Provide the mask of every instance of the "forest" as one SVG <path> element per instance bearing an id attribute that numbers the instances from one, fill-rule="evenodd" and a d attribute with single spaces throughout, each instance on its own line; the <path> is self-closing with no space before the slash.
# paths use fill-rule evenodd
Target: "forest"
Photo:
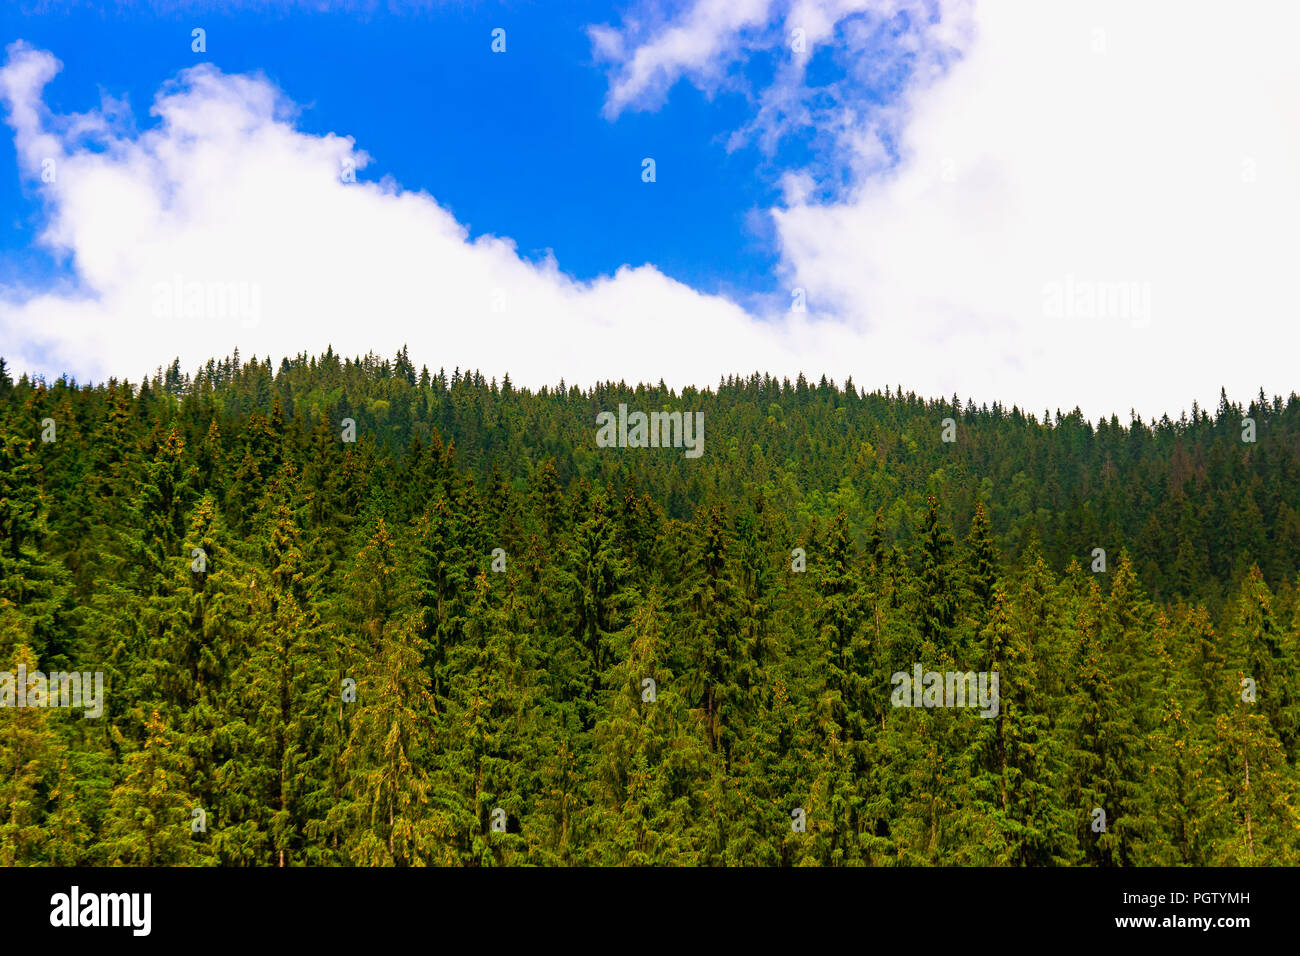
<path id="1" fill-rule="evenodd" d="M 102 712 L 0 700 L 0 863 L 9 866 L 718 866 L 1239 866 L 1300 864 L 1300 397 L 1266 396 L 1146 422 L 1005 406 L 753 374 L 697 389 L 611 382 L 526 389 L 478 373 L 418 368 L 404 349 L 394 357 L 227 358 L 94 384 L 17 375 L 0 360 L 0 672 L 103 674 Z M 600 422 L 621 406 L 701 420 L 701 453 L 597 441 Z M 998 707 L 897 706 L 892 677 L 917 670 L 996 676 Z"/>

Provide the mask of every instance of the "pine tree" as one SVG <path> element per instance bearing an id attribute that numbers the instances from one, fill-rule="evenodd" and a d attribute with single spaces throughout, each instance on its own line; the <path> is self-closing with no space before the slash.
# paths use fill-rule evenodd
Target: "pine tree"
<path id="1" fill-rule="evenodd" d="M 56 836 L 50 832 L 47 818 L 47 794 L 58 770 L 63 750 L 47 708 L 6 706 L 0 710 L 0 866 L 31 865 L 41 862 L 46 843 Z M 9 679 L 15 682 L 22 667 L 29 673 L 38 670 L 37 660 L 28 647 L 20 645 L 6 661 L 9 665 Z"/>
<path id="2" fill-rule="evenodd" d="M 955 623 L 958 595 L 951 554 L 953 543 L 950 534 L 939 518 L 937 501 L 931 495 L 927 500 L 927 509 L 921 531 L 921 545 L 918 578 L 919 621 L 921 635 L 926 643 L 926 652 L 931 655 L 940 650 L 948 649 L 952 639 L 952 630 Z"/>
<path id="3" fill-rule="evenodd" d="M 310 816 L 306 797 L 319 782 L 320 719 L 329 706 L 330 679 L 330 641 L 319 620 L 313 573 L 304 554 L 301 530 L 286 494 L 281 491 L 265 518 L 263 565 L 268 572 L 254 600 L 254 618 L 260 623 L 248 658 L 246 688 L 252 743 L 249 789 L 257 804 L 250 809 L 265 837 L 274 865 L 283 866 L 299 861 Z M 295 476 L 289 464 L 280 479 L 291 483 Z"/>
<path id="4" fill-rule="evenodd" d="M 427 648 L 421 638 L 394 541 L 381 518 L 348 576 L 362 641 L 352 652 L 351 664 L 357 670 L 357 711 L 351 723 L 350 736 L 343 758 L 349 777 L 347 795 L 355 828 L 349 833 L 349 856 L 358 865 L 422 865 L 432 862 L 450 862 L 446 824 L 429 814 L 431 722 L 434 712 L 433 701 L 422 665 Z"/>
<path id="5" fill-rule="evenodd" d="M 1039 664 L 1034 660 L 1026 635 L 1013 627 L 1009 597 L 999 586 L 994 591 L 993 613 L 985 635 L 991 666 L 999 675 L 999 709 L 993 721 L 994 743 L 986 758 L 998 779 L 994 817 L 1006 843 L 1005 858 L 997 862 L 1029 866 L 1058 865 L 1070 862 L 1073 837 L 1068 824 L 1069 812 L 1059 803 L 1058 788 L 1062 756 L 1053 735 L 1051 712 L 1053 702 L 1044 695 Z"/>
<path id="6" fill-rule="evenodd" d="M 1177 638 L 1172 623 L 1161 613 L 1153 634 L 1158 673 L 1161 677 L 1162 702 L 1158 723 L 1148 737 L 1144 763 L 1147 770 L 1146 780 L 1136 793 L 1137 810 L 1144 817 L 1133 853 L 1134 862 L 1139 865 L 1205 865 L 1206 859 L 1200 834 L 1206 789 L 1205 768 L 1209 760 L 1208 748 L 1193 720 L 1197 715 L 1195 701 L 1181 663 L 1173 655 L 1171 647 Z"/>
<path id="7" fill-rule="evenodd" d="M 1245 669 L 1245 676 L 1254 680 L 1262 710 L 1290 759 L 1294 760 L 1300 741 L 1300 667 L 1297 663 L 1294 644 L 1278 623 L 1272 610 L 1272 595 L 1257 566 L 1252 566 L 1242 586 L 1230 640 Z"/>
<path id="8" fill-rule="evenodd" d="M 1212 834 L 1210 864 L 1219 866 L 1266 865 L 1295 866 L 1299 858 L 1294 835 L 1300 827 L 1300 813 L 1297 809 L 1297 788 L 1293 768 L 1288 766 L 1282 747 L 1264 714 L 1250 711 L 1250 704 L 1242 703 L 1227 713 L 1217 715 L 1215 722 L 1214 764 L 1218 769 L 1207 813 L 1207 824 Z"/>
<path id="9" fill-rule="evenodd" d="M 1000 560 L 997 548 L 993 541 L 991 530 L 983 502 L 978 502 L 976 508 L 970 530 L 966 540 L 966 575 L 978 609 L 986 613 L 991 608 L 999 574 Z"/>
<path id="10" fill-rule="evenodd" d="M 629 604 L 633 596 L 629 588 L 630 567 L 617 542 L 614 526 L 608 514 L 606 499 L 599 497 L 591 502 L 589 515 L 575 529 L 567 550 L 565 563 L 571 582 L 572 618 L 575 630 L 573 637 L 584 656 L 583 664 L 588 694 L 598 693 L 600 676 L 612 661 L 617 632 L 626 626 Z M 594 721 L 590 708 L 582 707 L 584 725 L 589 726 Z"/>
<path id="11" fill-rule="evenodd" d="M 69 591 L 68 576 L 59 563 L 50 559 L 43 551 L 47 529 L 48 503 L 43 499 L 38 482 L 38 467 L 32 451 L 32 443 L 13 435 L 0 435 L 0 600 L 12 607 L 22 620 L 22 640 L 40 659 L 66 663 L 75 652 L 67 606 Z M 0 645 L 0 654 L 12 654 L 16 647 Z"/>
<path id="12" fill-rule="evenodd" d="M 186 783 L 193 763 L 185 754 L 177 734 L 168 729 L 156 710 L 146 723 L 147 738 L 142 748 L 125 756 L 123 763 L 123 778 L 113 791 L 105 824 L 104 855 L 111 865 L 155 866 L 166 865 L 195 865 L 204 861 L 206 855 L 203 831 L 195 832 L 195 826 L 211 828 L 221 825 L 189 793 Z"/>
<path id="13" fill-rule="evenodd" d="M 533 666 L 524 637 L 512 575 L 490 586 L 488 574 L 480 573 L 475 582 L 473 602 L 467 616 L 465 640 L 453 649 L 447 665 L 449 681 L 448 705 L 441 723 L 438 786 L 433 802 L 456 829 L 460 863 L 503 864 L 516 860 L 525 849 L 516 829 L 527 805 L 529 778 L 537 757 L 531 745 L 536 735 Z M 504 833 L 493 830 L 493 814 L 502 813 L 510 825 Z"/>

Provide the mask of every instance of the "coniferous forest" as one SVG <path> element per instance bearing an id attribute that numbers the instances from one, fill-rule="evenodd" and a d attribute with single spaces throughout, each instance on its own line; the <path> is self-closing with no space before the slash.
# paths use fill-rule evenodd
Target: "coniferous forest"
<path id="1" fill-rule="evenodd" d="M 897 388 L 868 394 L 850 382 L 729 378 L 707 391 L 612 383 L 524 390 L 470 371 L 418 368 L 404 350 L 393 359 L 303 355 L 279 364 L 237 356 L 89 386 L 0 374 L 0 670 L 103 672 L 103 716 L 54 707 L 0 708 L 0 863 L 7 865 L 998 865 L 1003 866 L 1294 865 L 1300 862 L 1300 398 L 1264 397 L 1146 423 L 920 397 Z M 691 459 L 678 448 L 598 447 L 596 416 L 618 408 L 703 413 L 703 454 Z M 993 716 L 957 706 L 897 706 L 893 674 L 924 671 L 997 673 L 1000 702 Z"/>

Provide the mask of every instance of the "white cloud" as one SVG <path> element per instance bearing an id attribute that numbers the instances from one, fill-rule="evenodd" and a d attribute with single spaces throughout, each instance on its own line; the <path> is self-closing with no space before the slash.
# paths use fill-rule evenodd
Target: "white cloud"
<path id="1" fill-rule="evenodd" d="M 738 55 L 742 37 L 748 30 L 765 29 L 774 0 L 698 0 L 678 18 L 666 20 L 630 17 L 621 30 L 604 25 L 590 27 L 588 32 L 598 57 L 613 64 L 610 87 L 605 106 L 606 117 L 615 118 L 628 106 L 657 107 L 670 87 L 685 74 L 701 82 L 718 82 L 726 72 L 727 60 Z"/>
<path id="2" fill-rule="evenodd" d="M 847 376 L 867 387 L 898 383 L 923 393 L 1107 414 L 1176 415 L 1194 399 L 1213 408 L 1222 384 L 1237 399 L 1294 389 L 1300 299 L 1291 276 L 1300 253 L 1300 65 L 1287 46 L 1300 23 L 1300 6 L 1263 0 L 1238 6 L 1230 17 L 1209 2 L 1070 0 L 1049 4 L 1003 0 L 900 39 L 931 51 L 919 62 L 948 69 L 920 72 L 883 117 L 850 103 L 840 149 L 849 150 L 850 188 L 828 202 L 820 170 L 789 171 L 783 208 L 772 209 L 784 287 L 806 287 L 810 314 L 792 317 L 781 301 L 762 317 L 673 281 L 646 264 L 591 283 L 575 282 L 556 262 L 526 263 L 506 238 L 469 239 L 464 228 L 429 195 L 339 179 L 340 164 L 366 160 L 349 139 L 298 133 L 289 103 L 263 80 L 198 68 L 159 95 L 157 128 L 135 136 L 113 109 L 65 119 L 48 114 L 40 94 L 56 67 L 49 54 L 14 47 L 0 82 L 26 175 L 38 176 L 43 157 L 57 157 L 58 181 L 35 186 L 48 198 L 48 243 L 71 259 L 81 292 L 0 290 L 0 352 L 21 368 L 94 377 L 136 375 L 179 354 L 187 367 L 239 345 L 244 354 L 393 351 L 406 341 L 419 361 L 510 373 L 521 384 L 629 379 L 708 385 L 732 371 Z M 678 79 L 725 85 L 731 66 L 710 77 L 708 60 L 734 65 L 767 42 L 730 21 L 686 16 L 696 35 L 655 43 L 672 23 L 597 32 L 626 104 L 650 102 Z M 259 325 L 154 317 L 155 285 L 185 280 L 256 283 L 262 295 Z M 1149 291 L 1149 314 L 1052 317 L 1047 292 L 1096 289 Z M 803 1 L 825 44 L 851 36 L 843 8 Z M 803 78 L 777 74 L 773 90 L 756 91 L 754 123 L 783 135 L 778 117 L 759 114 Z M 900 162 L 882 168 L 880 123 L 899 133 Z M 965 51 L 956 62 L 932 54 L 954 45 Z M 491 310 L 496 289 L 506 292 L 506 313 Z"/>
<path id="3" fill-rule="evenodd" d="M 900 87 L 922 87 L 937 78 L 969 39 L 971 0 L 945 0 L 941 18 L 936 0 L 696 0 L 667 20 L 636 8 L 617 29 L 606 25 L 588 28 L 596 58 L 608 66 L 609 87 L 602 112 L 612 120 L 627 110 L 659 108 L 674 84 L 685 79 L 710 96 L 723 91 L 742 93 L 753 103 L 753 117 L 729 138 L 728 149 L 733 150 L 753 142 L 770 157 L 782 140 L 799 137 L 813 155 L 808 160 L 831 180 L 845 167 L 857 177 L 889 165 L 887 141 L 895 135 L 901 118 L 894 101 Z M 818 82 L 807 81 L 811 63 L 833 61 L 837 76 L 832 80 L 820 69 Z"/>
<path id="4" fill-rule="evenodd" d="M 156 127 L 135 137 L 83 116 L 72 122 L 50 115 L 40 96 L 59 66 L 50 54 L 16 43 L 0 76 L 0 98 L 8 108 L 22 167 L 45 198 L 50 222 L 42 240 L 74 266 L 79 290 L 53 289 L 33 296 L 0 288 L 0 352 L 17 368 L 79 377 L 136 376 L 179 355 L 187 369 L 239 346 L 244 356 L 322 351 L 329 343 L 344 354 L 393 353 L 406 342 L 417 361 L 473 368 L 533 385 L 618 379 L 712 384 L 721 372 L 761 368 L 794 373 L 830 328 L 809 332 L 793 326 L 759 323 L 725 298 L 701 294 L 646 265 L 588 283 L 568 278 L 554 261 L 525 262 L 508 239 L 488 236 L 475 239 L 428 195 L 372 183 L 343 181 L 346 163 L 362 169 L 368 158 L 346 137 L 305 135 L 292 127 L 292 105 L 262 77 L 226 76 L 208 65 L 188 70 L 155 101 Z M 54 159 L 55 182 L 38 181 L 45 159 Z"/>
<path id="5" fill-rule="evenodd" d="M 811 308 L 856 330 L 852 353 L 823 356 L 822 366 L 871 385 L 897 381 L 926 395 L 963 394 L 1040 409 L 1081 406 L 1089 414 L 1180 412 L 1195 399 L 1213 408 L 1222 384 L 1237 398 L 1292 391 L 1300 302 L 1292 276 L 1300 259 L 1300 69 L 1290 46 L 1300 24 L 1300 7 L 1285 0 L 1255 0 L 1228 11 L 1205 0 L 984 0 L 973 7 L 964 0 L 770 0 L 764 28 L 717 24 L 702 0 L 657 34 L 633 22 L 600 50 L 613 65 L 606 112 L 656 104 L 680 78 L 711 94 L 744 76 L 752 58 L 776 56 L 771 81 L 751 94 L 755 113 L 731 144 L 754 140 L 769 153 L 781 138 L 799 135 L 833 161 L 783 173 L 784 207 L 772 210 L 787 285 L 806 287 Z M 802 61 L 786 55 L 785 38 L 794 24 L 809 26 L 809 41 L 832 56 L 842 76 L 810 90 Z M 905 80 L 894 82 L 899 64 L 909 66 Z"/>
<path id="6" fill-rule="evenodd" d="M 775 214 L 786 270 L 816 304 L 864 330 L 865 351 L 854 377 L 863 383 L 895 378 L 925 394 L 970 393 L 1038 408 L 1081 405 L 1089 413 L 1177 413 L 1194 399 L 1213 408 L 1221 385 L 1244 400 L 1259 389 L 1287 395 L 1297 384 L 1293 357 L 1300 342 L 1300 297 L 1293 277 L 1300 254 L 1300 73 L 1290 46 L 1300 24 L 1300 7 L 1286 2 L 1254 2 L 1226 11 L 1210 2 L 1067 2 L 985 2 L 978 9 L 978 37 L 944 79 L 910 96 L 901 165 L 888 174 L 866 178 L 846 201 L 821 205 L 797 201 Z M 1089 283 L 1127 284 L 1150 294 L 1149 318 L 1114 301 L 1110 313 L 1090 319 L 1053 317 L 1045 290 L 1089 290 Z"/>

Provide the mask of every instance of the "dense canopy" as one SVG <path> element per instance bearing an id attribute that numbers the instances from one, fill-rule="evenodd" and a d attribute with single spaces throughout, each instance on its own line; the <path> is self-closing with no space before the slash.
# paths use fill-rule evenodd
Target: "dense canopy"
<path id="1" fill-rule="evenodd" d="M 107 706 L 98 720 L 64 707 L 0 709 L 0 864 L 445 865 L 551 864 L 962 865 L 1300 864 L 1297 750 L 1300 745 L 1300 399 L 1265 399 L 1149 424 L 1051 414 L 753 375 L 703 390 L 615 384 L 525 390 L 472 373 L 417 370 L 404 351 L 394 359 L 213 360 L 192 377 L 175 365 L 134 384 L 15 381 L 0 362 L 0 670 L 103 672 Z M 704 444 L 698 459 L 677 448 L 599 447 L 596 417 L 619 407 L 703 414 Z M 914 668 L 999 675 L 997 715 L 956 707 L 895 707 L 890 678 Z"/>

